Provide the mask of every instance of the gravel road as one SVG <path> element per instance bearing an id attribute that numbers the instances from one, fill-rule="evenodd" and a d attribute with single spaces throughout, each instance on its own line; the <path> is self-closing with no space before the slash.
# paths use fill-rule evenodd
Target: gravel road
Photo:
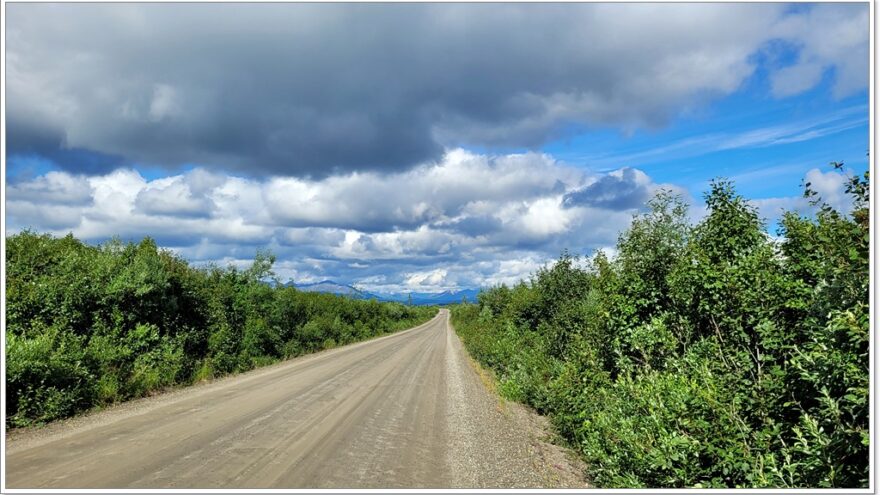
<path id="1" fill-rule="evenodd" d="M 448 310 L 441 310 L 434 319 L 411 330 L 291 360 L 241 375 L 132 402 L 42 428 L 12 431 L 6 438 L 6 488 L 300 488 L 569 487 L 584 488 L 583 467 L 564 450 L 547 442 L 547 422 L 524 407 L 503 401 L 491 390 L 492 382 L 471 361 L 449 324 Z"/>

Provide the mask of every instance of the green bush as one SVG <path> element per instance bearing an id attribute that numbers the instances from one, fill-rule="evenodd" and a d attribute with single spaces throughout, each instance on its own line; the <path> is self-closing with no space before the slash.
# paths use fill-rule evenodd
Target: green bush
<path id="1" fill-rule="evenodd" d="M 273 255 L 259 251 L 251 267 L 245 269 L 209 267 L 197 270 L 171 252 L 160 249 L 151 239 L 129 244 L 114 239 L 100 246 L 88 246 L 69 235 L 62 238 L 26 231 L 7 238 L 7 347 L 7 417 L 9 426 L 23 426 L 69 416 L 91 408 L 141 396 L 171 386 L 195 382 L 264 365 L 307 352 L 340 345 L 413 326 L 434 316 L 436 308 L 355 300 L 327 294 L 305 293 L 278 284 L 272 273 Z"/>
<path id="2" fill-rule="evenodd" d="M 849 178 L 847 190 L 853 200 L 853 210 L 846 215 L 821 202 L 807 183 L 805 192 L 819 211 L 812 217 L 784 214 L 778 243 L 769 238 L 755 208 L 737 194 L 731 182 L 715 180 L 706 196 L 708 215 L 696 226 L 687 221 L 687 206 L 670 193 L 661 192 L 620 238 L 614 260 L 599 253 L 582 265 L 566 251 L 554 265 L 537 271 L 529 283 L 482 292 L 477 305 L 459 305 L 452 310 L 454 326 L 472 355 L 497 373 L 502 393 L 548 414 L 562 437 L 584 456 L 594 483 L 607 487 L 864 487 L 868 485 L 869 413 L 869 264 L 868 173 Z"/>
<path id="3" fill-rule="evenodd" d="M 69 415 L 89 407 L 94 403 L 97 396 L 94 377 L 84 363 L 81 339 L 72 334 L 65 334 L 52 327 L 43 333 L 32 337 L 19 336 L 7 331 L 7 414 L 11 425 L 23 425 L 33 421 L 43 421 Z"/>

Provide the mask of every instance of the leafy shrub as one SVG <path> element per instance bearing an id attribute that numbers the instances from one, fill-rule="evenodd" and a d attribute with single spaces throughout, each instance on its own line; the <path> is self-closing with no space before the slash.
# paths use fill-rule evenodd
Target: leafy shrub
<path id="1" fill-rule="evenodd" d="M 850 215 L 841 213 L 821 201 L 807 183 L 805 193 L 818 210 L 811 218 L 787 212 L 781 223 L 781 243 L 770 240 L 756 210 L 725 180 L 714 181 L 705 197 L 709 214 L 696 226 L 687 221 L 687 206 L 669 192 L 661 192 L 620 237 L 613 261 L 601 253 L 582 263 L 566 251 L 554 265 L 539 270 L 529 282 L 512 289 L 502 286 L 481 293 L 477 305 L 459 305 L 452 310 L 454 326 L 472 355 L 497 373 L 503 394 L 549 414 L 560 434 L 586 458 L 594 483 L 610 487 L 868 487 L 869 409 L 869 186 L 867 173 L 849 178 L 846 189 L 854 201 Z"/>
<path id="2" fill-rule="evenodd" d="M 7 424 L 21 426 L 65 417 L 90 408 L 142 396 L 166 387 L 203 380 L 264 365 L 305 352 L 336 346 L 413 326 L 433 316 L 435 308 L 354 300 L 327 294 L 303 293 L 272 280 L 273 255 L 260 251 L 248 269 L 210 267 L 195 269 L 148 238 L 136 244 L 112 240 L 98 247 L 85 244 L 68 235 L 62 238 L 26 231 L 7 238 Z"/>
<path id="3" fill-rule="evenodd" d="M 81 342 L 75 335 L 59 333 L 55 328 L 49 328 L 46 332 L 31 338 L 7 332 L 7 401 L 8 415 L 11 425 L 24 425 L 33 420 L 42 421 L 68 415 L 91 406 L 95 402 L 96 394 L 94 378 L 84 364 Z"/>

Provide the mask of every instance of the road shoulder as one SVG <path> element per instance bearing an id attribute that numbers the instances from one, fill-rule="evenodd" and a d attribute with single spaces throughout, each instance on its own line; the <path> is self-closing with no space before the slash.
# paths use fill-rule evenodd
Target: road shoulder
<path id="1" fill-rule="evenodd" d="M 448 341 L 456 362 L 450 362 L 450 432 L 453 443 L 450 462 L 458 480 L 457 485 L 467 488 L 591 488 L 585 477 L 586 466 L 576 453 L 553 442 L 555 434 L 547 418 L 524 405 L 504 399 L 497 391 L 497 382 L 491 372 L 481 367 L 469 354 L 449 322 Z"/>

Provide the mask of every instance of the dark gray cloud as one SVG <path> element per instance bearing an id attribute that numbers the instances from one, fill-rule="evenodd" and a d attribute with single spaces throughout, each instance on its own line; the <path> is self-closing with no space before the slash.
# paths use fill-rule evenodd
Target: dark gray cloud
<path id="1" fill-rule="evenodd" d="M 357 4 L 78 4 L 10 4 L 7 9 L 7 126 L 9 154 L 37 154 L 57 162 L 63 168 L 92 174 L 131 163 L 174 168 L 193 163 L 254 175 L 325 176 L 358 170 L 395 171 L 440 157 L 444 148 L 463 145 L 535 147 L 575 126 L 613 126 L 625 129 L 660 125 L 681 110 L 712 97 L 731 93 L 755 70 L 749 57 L 774 35 L 797 41 L 804 35 L 781 4 Z M 837 69 L 847 75 L 844 89 L 864 87 L 852 67 L 856 59 Z M 868 8 L 838 6 L 840 25 Z M 809 50 L 803 63 L 815 63 Z M 821 59 L 823 67 L 833 66 L 833 60 Z"/>
<path id="2" fill-rule="evenodd" d="M 651 180 L 642 172 L 632 168 L 625 168 L 602 177 L 595 182 L 583 188 L 565 194 L 563 198 L 564 207 L 583 206 L 590 206 L 618 210 L 642 208 L 650 197 L 652 193 L 651 186 Z"/>
<path id="3" fill-rule="evenodd" d="M 450 222 L 437 224 L 435 228 L 443 229 L 447 229 L 470 236 L 476 236 L 490 234 L 494 233 L 502 229 L 503 224 L 496 216 L 486 214 L 480 215 L 467 216 L 454 220 Z"/>
<path id="4" fill-rule="evenodd" d="M 109 171 L 125 164 L 125 159 L 121 156 L 103 153 L 79 147 L 70 147 L 66 142 L 64 130 L 53 126 L 52 121 L 45 121 L 49 126 L 43 127 L 38 123 L 26 118 L 21 118 L 17 115 L 11 115 L 7 118 L 10 124 L 7 128 L 7 140 L 8 156 L 32 156 L 47 159 L 61 166 L 65 169 L 88 174 L 97 174 Z"/>

